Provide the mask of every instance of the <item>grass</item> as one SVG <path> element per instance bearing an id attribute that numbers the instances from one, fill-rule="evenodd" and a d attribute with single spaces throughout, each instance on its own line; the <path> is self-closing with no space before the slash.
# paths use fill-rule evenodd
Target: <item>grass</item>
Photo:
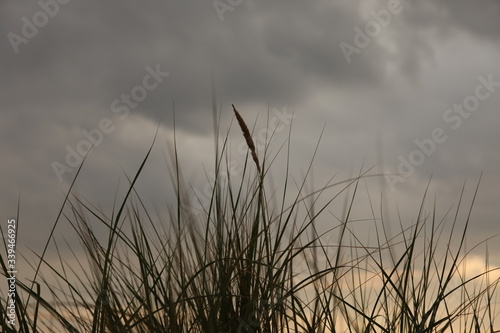
<path id="1" fill-rule="evenodd" d="M 278 193 L 270 180 L 273 161 L 283 154 L 290 156 L 290 137 L 274 156 L 266 147 L 259 157 L 245 121 L 233 105 L 236 118 L 248 146 L 252 162 L 247 158 L 241 173 L 235 177 L 230 171 L 227 134 L 221 145 L 216 139 L 215 178 L 209 202 L 199 212 L 194 209 L 195 203 L 189 200 L 191 189 L 183 181 L 175 136 L 171 148 L 169 173 L 177 200 L 164 215 L 154 216 L 135 188 L 152 149 L 152 145 L 135 174 L 128 179 L 128 191 L 109 215 L 72 192 L 73 182 L 39 260 L 33 264 L 34 278 L 29 282 L 17 281 L 16 304 L 17 327 L 7 323 L 7 295 L 0 295 L 0 326 L 3 332 L 328 332 L 500 332 L 495 323 L 499 315 L 497 299 L 498 268 L 491 268 L 486 258 L 484 271 L 474 275 L 468 274 L 466 263 L 471 250 L 466 251 L 465 242 L 477 189 L 468 208 L 463 208 L 464 185 L 456 210 L 438 218 L 435 205 L 427 208 L 426 190 L 413 222 L 400 220 L 399 232 L 391 236 L 387 231 L 383 215 L 377 216 L 372 206 L 372 219 L 363 222 L 375 228 L 374 243 L 365 243 L 355 231 L 353 215 L 359 190 L 370 171 L 361 169 L 357 177 L 338 182 L 331 181 L 319 189 L 306 191 L 315 156 L 315 151 L 302 183 L 292 184 L 289 174 L 290 162 L 286 163 L 286 170 L 278 170 L 283 180 Z M 74 245 L 70 245 L 75 260 L 71 263 L 52 236 L 55 228 L 63 219 L 73 227 L 85 252 L 85 264 Z M 338 219 L 326 215 L 332 203 L 347 197 L 345 210 Z M 45 253 L 51 244 L 60 258 L 58 264 L 46 260 Z M 332 220 L 330 230 L 319 232 L 318 221 L 325 218 Z M 6 258 L 0 254 L 3 274 L 7 276 Z M 40 274 L 41 267 L 52 272 L 50 279 Z M 96 226 L 105 227 L 107 235 L 95 232 Z"/>

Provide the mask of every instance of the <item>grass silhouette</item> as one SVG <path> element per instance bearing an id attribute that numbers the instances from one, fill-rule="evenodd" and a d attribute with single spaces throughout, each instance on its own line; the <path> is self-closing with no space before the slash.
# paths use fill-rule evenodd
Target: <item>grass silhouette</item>
<path id="1" fill-rule="evenodd" d="M 154 141 L 136 173 L 128 179 L 128 191 L 109 216 L 72 193 L 73 181 L 39 261 L 33 264 L 34 282 L 17 281 L 16 306 L 17 328 L 7 324 L 7 295 L 0 295 L 1 332 L 311 332 L 500 332 L 494 325 L 499 313 L 497 306 L 498 268 L 490 268 L 486 258 L 484 273 L 467 276 L 465 263 L 470 252 L 463 252 L 474 199 L 465 214 L 461 213 L 463 203 L 461 194 L 448 235 L 444 231 L 444 219 L 436 217 L 436 207 L 426 208 L 426 189 L 413 225 L 400 220 L 400 231 L 394 236 L 389 236 L 384 226 L 384 217 L 373 214 L 372 223 L 375 228 L 376 246 L 364 244 L 353 230 L 352 212 L 361 180 L 374 175 L 362 169 L 356 177 L 335 183 L 331 180 L 317 190 L 306 190 L 317 147 L 303 181 L 292 191 L 289 176 L 290 162 L 279 174 L 283 176 L 282 191 L 269 193 L 268 179 L 275 159 L 284 151 L 288 160 L 291 148 L 290 139 L 272 157 L 269 150 L 257 152 L 249 130 L 242 116 L 233 105 L 233 110 L 249 149 L 241 175 L 234 177 L 229 170 L 227 134 L 220 147 L 216 139 L 215 178 L 209 202 L 198 212 L 193 211 L 194 202 L 190 201 L 190 187 L 183 182 L 175 135 L 170 152 L 169 174 L 176 194 L 176 202 L 160 222 L 153 216 L 135 188 L 153 147 Z M 61 216 L 73 226 L 85 251 L 87 264 L 74 267 L 67 263 L 67 255 L 56 248 L 62 270 L 45 260 L 45 254 Z M 331 204 L 347 194 L 349 199 L 344 217 L 324 233 L 318 234 L 316 224 Z M 107 238 L 95 233 L 93 222 L 107 229 Z M 56 280 L 46 278 L 39 273 L 42 266 L 51 271 Z M 0 254 L 3 275 L 7 276 L 6 258 Z M 334 245 L 325 240 L 333 237 L 338 240 Z M 336 189 L 334 196 L 326 194 L 329 189 Z M 64 207 L 70 207 L 71 214 L 64 214 Z M 74 251 L 75 262 L 83 261 Z M 329 195 L 323 204 L 317 199 Z M 218 117 L 214 106 L 214 120 Z M 249 155 L 256 164 L 249 163 Z M 71 274 L 80 270 L 85 274 Z"/>

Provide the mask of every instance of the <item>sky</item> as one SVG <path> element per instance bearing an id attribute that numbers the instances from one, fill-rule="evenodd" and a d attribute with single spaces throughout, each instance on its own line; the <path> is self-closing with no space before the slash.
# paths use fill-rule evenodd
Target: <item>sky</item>
<path id="1" fill-rule="evenodd" d="M 0 2 L 0 79 L 1 119 L 0 207 L 2 224 L 17 214 L 18 198 L 20 203 L 18 249 L 24 253 L 41 253 L 83 154 L 92 140 L 96 143 L 75 184 L 75 191 L 109 214 L 116 193 L 123 196 L 128 176 L 134 175 L 159 129 L 153 152 L 137 186 L 142 198 L 164 212 L 174 202 L 165 157 L 173 138 L 175 109 L 175 131 L 185 180 L 202 194 L 213 169 L 214 137 L 211 88 L 215 87 L 221 136 L 228 134 L 235 163 L 243 163 L 246 153 L 243 138 L 234 121 L 231 104 L 236 106 L 256 135 L 261 155 L 264 135 L 274 123 L 276 148 L 291 136 L 290 175 L 300 181 L 318 145 L 314 161 L 313 187 L 320 188 L 334 175 L 339 182 L 373 166 L 372 174 L 386 174 L 364 184 L 355 218 L 371 218 L 368 196 L 377 201 L 384 192 L 388 217 L 401 214 L 404 226 L 414 224 L 425 190 L 431 176 L 429 212 L 435 200 L 441 218 L 449 208 L 455 209 L 465 182 L 461 215 L 465 217 L 481 174 L 482 178 L 473 208 L 469 238 L 471 246 L 500 232 L 500 157 L 498 153 L 500 116 L 500 2 L 492 0 L 416 1 L 277 1 L 229 0 L 186 2 L 112 0 L 106 1 L 44 0 Z M 57 239 L 73 239 L 71 226 L 63 218 L 53 233 Z M 281 152 L 272 168 L 280 181 L 287 156 Z M 494 246 L 499 237 L 490 242 L 491 263 L 500 267 L 500 248 Z M 322 222 L 326 227 L 333 216 L 340 216 L 338 205 Z M 399 224 L 396 218 L 387 219 L 387 223 Z"/>

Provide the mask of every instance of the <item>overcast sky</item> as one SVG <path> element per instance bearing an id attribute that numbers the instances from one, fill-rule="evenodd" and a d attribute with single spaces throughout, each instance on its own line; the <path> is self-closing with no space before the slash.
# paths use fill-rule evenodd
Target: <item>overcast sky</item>
<path id="1" fill-rule="evenodd" d="M 266 127 L 266 116 L 282 118 L 274 139 L 280 144 L 288 138 L 290 113 L 294 115 L 292 127 L 291 174 L 299 180 L 309 163 L 323 127 L 324 131 L 314 165 L 314 186 L 319 187 L 334 175 L 340 181 L 364 167 L 377 166 L 372 173 L 385 172 L 392 175 L 368 184 L 370 195 L 377 199 L 383 189 L 387 193 L 389 214 L 395 214 L 399 206 L 407 226 L 413 224 L 428 180 L 432 176 L 430 211 L 435 197 L 441 214 L 457 203 L 462 185 L 467 179 L 464 211 L 469 204 L 480 175 L 484 173 L 472 215 L 471 244 L 500 232 L 500 156 L 497 151 L 500 140 L 500 2 L 496 0 L 412 1 L 261 1 L 247 0 L 188 2 L 110 0 L 106 1 L 51 0 L 0 2 L 0 58 L 1 138 L 0 189 L 2 221 L 16 215 L 18 194 L 21 198 L 19 248 L 42 249 L 76 170 L 67 160 L 68 151 L 86 150 L 83 141 L 99 131 L 103 136 L 86 162 L 76 185 L 77 191 L 109 213 L 116 188 L 125 189 L 126 177 L 138 168 L 160 123 L 160 136 L 138 187 L 143 198 L 162 210 L 172 199 L 164 157 L 173 132 L 173 111 L 175 103 L 176 128 L 186 181 L 202 191 L 207 181 L 202 174 L 213 167 L 213 135 L 210 73 L 214 74 L 218 107 L 221 112 L 221 133 L 226 133 L 233 118 L 232 103 L 257 133 Z M 243 161 L 238 146 L 242 141 L 240 130 L 233 125 L 230 135 L 234 160 Z M 357 218 L 370 218 L 370 211 L 361 193 Z M 69 237 L 70 229 L 64 219 L 55 231 L 56 237 Z M 492 263 L 500 265 L 500 248 L 491 245 Z M 281 153 L 273 172 L 279 176 L 286 157 Z M 332 207 L 332 215 L 340 216 Z"/>

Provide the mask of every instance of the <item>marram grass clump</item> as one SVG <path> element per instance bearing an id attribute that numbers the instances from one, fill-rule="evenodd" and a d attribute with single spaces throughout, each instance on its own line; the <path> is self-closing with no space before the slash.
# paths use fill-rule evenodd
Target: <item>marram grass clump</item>
<path id="1" fill-rule="evenodd" d="M 191 186 L 184 184 L 176 147 L 173 151 L 169 174 L 177 197 L 172 209 L 155 218 L 135 189 L 150 153 L 150 149 L 130 182 L 125 196 L 109 216 L 70 191 L 61 212 L 79 237 L 86 259 L 73 244 L 74 261 L 51 239 L 46 240 L 59 254 L 59 263 L 47 262 L 42 254 L 34 264 L 34 282 L 17 280 L 16 311 L 19 326 L 9 325 L 6 319 L 6 295 L 0 295 L 1 332 L 277 332 L 344 332 L 355 333 L 382 332 L 498 332 L 498 268 L 490 267 L 486 260 L 483 274 L 467 276 L 465 269 L 468 254 L 463 250 L 470 217 L 460 218 L 461 198 L 448 236 L 434 206 L 427 212 L 424 195 L 414 222 L 400 221 L 400 231 L 389 237 L 383 223 L 385 217 L 374 214 L 369 222 L 376 231 L 376 245 L 363 243 L 355 232 L 353 214 L 359 183 L 370 175 L 364 170 L 355 178 L 327 184 L 321 188 L 305 192 L 312 162 L 302 181 L 293 188 L 289 187 L 289 173 L 278 172 L 282 179 L 279 192 L 267 181 L 273 165 L 265 162 L 281 156 L 258 156 L 250 131 L 234 105 L 233 110 L 258 171 L 257 177 L 247 169 L 247 162 L 241 174 L 226 181 L 231 176 L 227 166 L 227 140 L 216 150 L 215 163 L 217 172 L 210 202 L 200 211 L 194 210 L 190 197 Z M 348 198 L 345 212 L 325 214 L 336 200 Z M 331 229 L 318 235 L 318 222 L 327 220 Z M 41 266 L 53 274 L 50 278 L 38 273 Z M 3 274 L 8 274 L 3 253 L 1 258 Z M 107 230 L 107 237 L 95 232 L 98 228 Z M 319 204 L 319 196 L 326 196 L 323 204 Z M 331 215 L 343 216 L 336 221 Z"/>

